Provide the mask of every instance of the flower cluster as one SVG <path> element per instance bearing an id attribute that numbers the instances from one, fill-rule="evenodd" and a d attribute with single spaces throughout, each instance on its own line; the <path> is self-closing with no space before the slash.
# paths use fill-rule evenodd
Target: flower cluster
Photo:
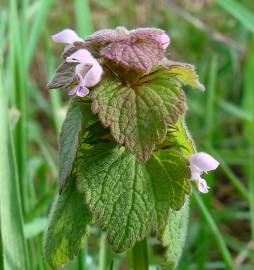
<path id="1" fill-rule="evenodd" d="M 123 27 L 119 27 L 114 30 L 109 30 L 111 29 L 96 32 L 85 40 L 81 39 L 72 29 L 66 29 L 52 36 L 53 41 L 57 43 L 63 43 L 67 45 L 64 50 L 65 60 L 66 63 L 77 63 L 75 70 L 75 78 L 78 83 L 69 92 L 70 95 L 75 95 L 83 97 L 89 93 L 89 87 L 92 87 L 99 83 L 103 74 L 103 70 L 98 60 L 91 54 L 89 50 L 85 48 L 85 42 L 94 46 L 98 46 L 98 44 L 105 45 L 104 51 L 102 49 L 101 55 L 111 60 L 112 58 L 118 62 L 122 62 L 118 58 L 116 50 L 120 50 L 123 48 L 127 51 L 133 46 L 137 47 L 134 49 L 142 50 L 143 43 L 149 40 L 151 44 L 157 44 L 158 48 L 156 48 L 159 53 L 159 58 L 153 56 L 153 62 L 143 63 L 132 62 L 137 64 L 137 68 L 148 68 L 154 64 L 154 61 L 160 62 L 163 57 L 163 51 L 167 48 L 170 42 L 170 39 L 166 33 L 159 29 L 142 28 L 130 31 Z M 131 63 L 127 62 L 133 57 L 130 53 L 123 62 L 128 65 Z M 120 47 L 114 48 L 115 41 L 119 41 Z M 84 45 L 79 49 L 78 44 Z"/>
<path id="2" fill-rule="evenodd" d="M 75 78 L 78 82 L 78 85 L 75 85 L 74 88 L 69 91 L 69 95 L 76 95 L 81 97 L 85 96 L 90 93 L 88 88 L 96 85 L 101 79 L 102 73 L 103 75 L 103 70 L 99 63 L 91 54 L 88 50 L 84 49 L 79 49 L 65 59 L 66 63 L 77 63 L 75 70 Z M 74 43 L 82 40 L 73 30 L 67 29 L 57 34 L 52 36 L 53 41 L 58 43 L 62 43 L 67 44 L 65 51 L 72 47 Z"/>

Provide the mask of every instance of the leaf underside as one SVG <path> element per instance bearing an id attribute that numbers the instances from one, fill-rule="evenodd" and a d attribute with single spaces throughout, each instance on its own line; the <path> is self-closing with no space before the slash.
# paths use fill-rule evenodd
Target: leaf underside
<path id="1" fill-rule="evenodd" d="M 74 80 L 74 72 L 76 64 L 64 62 L 64 63 L 59 66 L 56 71 L 56 73 L 52 80 L 47 84 L 47 88 L 49 89 L 62 88 L 67 88 Z"/>
<path id="2" fill-rule="evenodd" d="M 190 193 L 190 187 L 189 182 L 190 174 L 187 160 L 182 157 L 180 153 L 175 150 L 164 150 L 157 153 L 145 164 L 139 161 L 123 147 L 114 144 L 106 143 L 96 145 L 89 150 L 83 151 L 83 156 L 77 164 L 78 178 L 78 190 L 85 193 L 89 209 L 93 212 L 103 229 L 107 231 L 109 241 L 116 252 L 122 252 L 134 246 L 136 242 L 142 239 L 150 232 L 151 228 L 158 229 L 165 226 L 170 209 L 180 209 L 184 202 L 186 194 Z"/>
<path id="3" fill-rule="evenodd" d="M 169 124 L 174 124 L 178 121 L 179 116 L 183 114 L 186 108 L 185 101 L 185 94 L 181 89 L 179 84 L 176 80 L 172 79 L 165 73 L 146 82 L 139 86 L 125 86 L 117 78 L 111 77 L 106 78 L 92 91 L 92 109 L 95 114 L 98 114 L 99 118 L 105 127 L 110 127 L 114 139 L 120 144 L 126 146 L 130 152 L 136 155 L 136 157 L 143 161 L 148 160 L 157 143 L 162 142 L 166 135 Z"/>
<path id="4" fill-rule="evenodd" d="M 78 193 L 75 189 L 75 181 L 72 177 L 68 182 L 66 189 L 62 194 L 58 195 L 52 207 L 48 229 L 45 236 L 44 245 L 44 250 L 46 259 L 53 269 L 58 269 L 75 256 L 76 256 L 83 245 L 84 239 L 88 234 L 89 230 L 89 224 L 92 220 L 92 216 L 85 204 L 84 194 Z"/>
<path id="5" fill-rule="evenodd" d="M 86 119 L 83 116 L 82 110 L 87 109 L 88 105 L 79 98 L 76 97 L 71 100 L 67 114 L 64 122 L 62 126 L 59 143 L 59 185 L 60 191 L 65 187 L 66 182 L 72 171 L 73 166 L 76 156 L 77 152 L 80 142 L 80 135 L 83 128 L 84 128 Z"/>

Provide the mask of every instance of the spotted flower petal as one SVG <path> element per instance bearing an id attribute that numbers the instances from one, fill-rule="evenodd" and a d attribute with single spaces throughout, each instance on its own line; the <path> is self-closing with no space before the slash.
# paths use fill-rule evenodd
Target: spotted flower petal
<path id="1" fill-rule="evenodd" d="M 208 193 L 209 189 L 208 191 L 209 188 L 205 180 L 201 178 L 198 180 L 198 190 L 202 193 Z"/>
<path id="2" fill-rule="evenodd" d="M 76 85 L 72 90 L 70 90 L 68 94 L 70 95 L 74 95 L 76 94 L 78 96 L 83 97 L 89 94 L 89 89 L 84 86 L 84 85 L 80 83 L 81 84 Z"/>

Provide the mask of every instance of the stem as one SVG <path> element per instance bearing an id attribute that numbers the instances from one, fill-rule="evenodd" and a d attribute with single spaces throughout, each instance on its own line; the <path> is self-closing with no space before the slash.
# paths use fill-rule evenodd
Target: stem
<path id="1" fill-rule="evenodd" d="M 106 242 L 106 234 L 104 233 L 102 233 L 100 241 L 100 245 L 99 258 L 99 265 L 98 269 L 100 270 L 104 270 L 106 269 L 107 257 L 106 259 L 107 254 L 105 253 L 107 253 Z"/>
<path id="2" fill-rule="evenodd" d="M 86 250 L 86 244 L 84 248 L 85 249 L 81 249 L 79 254 L 78 257 L 78 270 L 85 270 L 86 268 L 86 253 L 85 248 Z"/>
<path id="3" fill-rule="evenodd" d="M 132 250 L 132 256 L 133 270 L 147 270 L 149 269 L 148 256 L 147 247 L 147 243 L 146 239 L 136 243 Z"/>

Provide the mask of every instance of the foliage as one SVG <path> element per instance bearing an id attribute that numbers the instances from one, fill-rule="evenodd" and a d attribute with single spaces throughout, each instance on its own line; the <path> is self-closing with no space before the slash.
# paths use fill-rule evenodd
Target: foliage
<path id="1" fill-rule="evenodd" d="M 10 132 L 8 136 L 2 131 L 1 140 L 1 169 L 1 176 L 7 169 L 6 164 L 12 165 L 11 174 L 15 173 L 17 177 L 1 177 L 3 197 L 1 195 L 1 222 L 0 269 L 14 261 L 9 258 L 15 258 L 15 262 L 28 260 L 28 269 L 50 269 L 42 255 L 42 235 L 45 222 L 39 223 L 40 219 L 47 219 L 52 200 L 57 188 L 57 136 L 66 111 L 64 104 L 65 99 L 56 91 L 45 92 L 45 82 L 52 77 L 55 68 L 57 48 L 50 43 L 49 36 L 67 26 L 75 27 L 84 36 L 90 35 L 93 25 L 96 29 L 124 25 L 131 29 L 139 25 L 151 25 L 165 29 L 172 38 L 172 46 L 166 54 L 180 61 L 187 60 L 195 64 L 207 89 L 206 96 L 187 89 L 189 111 L 186 121 L 198 145 L 220 159 L 221 166 L 215 176 L 209 176 L 210 195 L 204 199 L 196 193 L 190 201 L 191 226 L 187 236 L 186 247 L 178 269 L 185 270 L 191 268 L 206 269 L 234 269 L 252 269 L 254 264 L 250 239 L 252 239 L 254 219 L 253 210 L 253 131 L 253 55 L 254 47 L 253 38 L 248 30 L 253 31 L 253 2 L 248 0 L 240 1 L 183 1 L 165 1 L 160 5 L 155 1 L 132 1 L 127 6 L 126 1 L 90 1 L 90 8 L 93 15 L 93 24 L 89 20 L 90 16 L 87 1 L 74 0 L 75 11 L 70 1 L 61 2 L 50 0 L 18 1 L 3 1 L 0 11 L 0 50 L 2 82 L 1 98 L 9 107 L 1 106 L 1 124 L 10 123 Z M 112 257 L 110 248 L 103 241 L 104 237 L 95 226 L 85 246 L 86 254 L 82 252 L 73 262 L 66 265 L 65 269 L 98 269 L 97 265 L 105 265 L 105 269 L 126 269 L 126 253 Z M 157 264 L 162 252 L 152 233 L 149 243 L 149 259 L 151 268 Z M 13 137 L 13 156 L 10 163 L 2 150 L 6 145 L 6 137 L 9 145 Z M 100 142 L 113 142 L 108 129 L 104 129 L 104 135 L 99 134 Z M 37 233 L 24 239 L 22 235 L 22 226 L 26 230 L 32 227 Z M 17 202 L 15 209 L 19 214 L 7 210 Z M 3 213 L 7 214 L 13 222 L 8 223 Z M 64 10 L 56 8 L 60 4 L 65 7 Z M 88 143 L 94 143 L 90 137 Z M 232 268 L 232 258 L 235 264 Z"/>

